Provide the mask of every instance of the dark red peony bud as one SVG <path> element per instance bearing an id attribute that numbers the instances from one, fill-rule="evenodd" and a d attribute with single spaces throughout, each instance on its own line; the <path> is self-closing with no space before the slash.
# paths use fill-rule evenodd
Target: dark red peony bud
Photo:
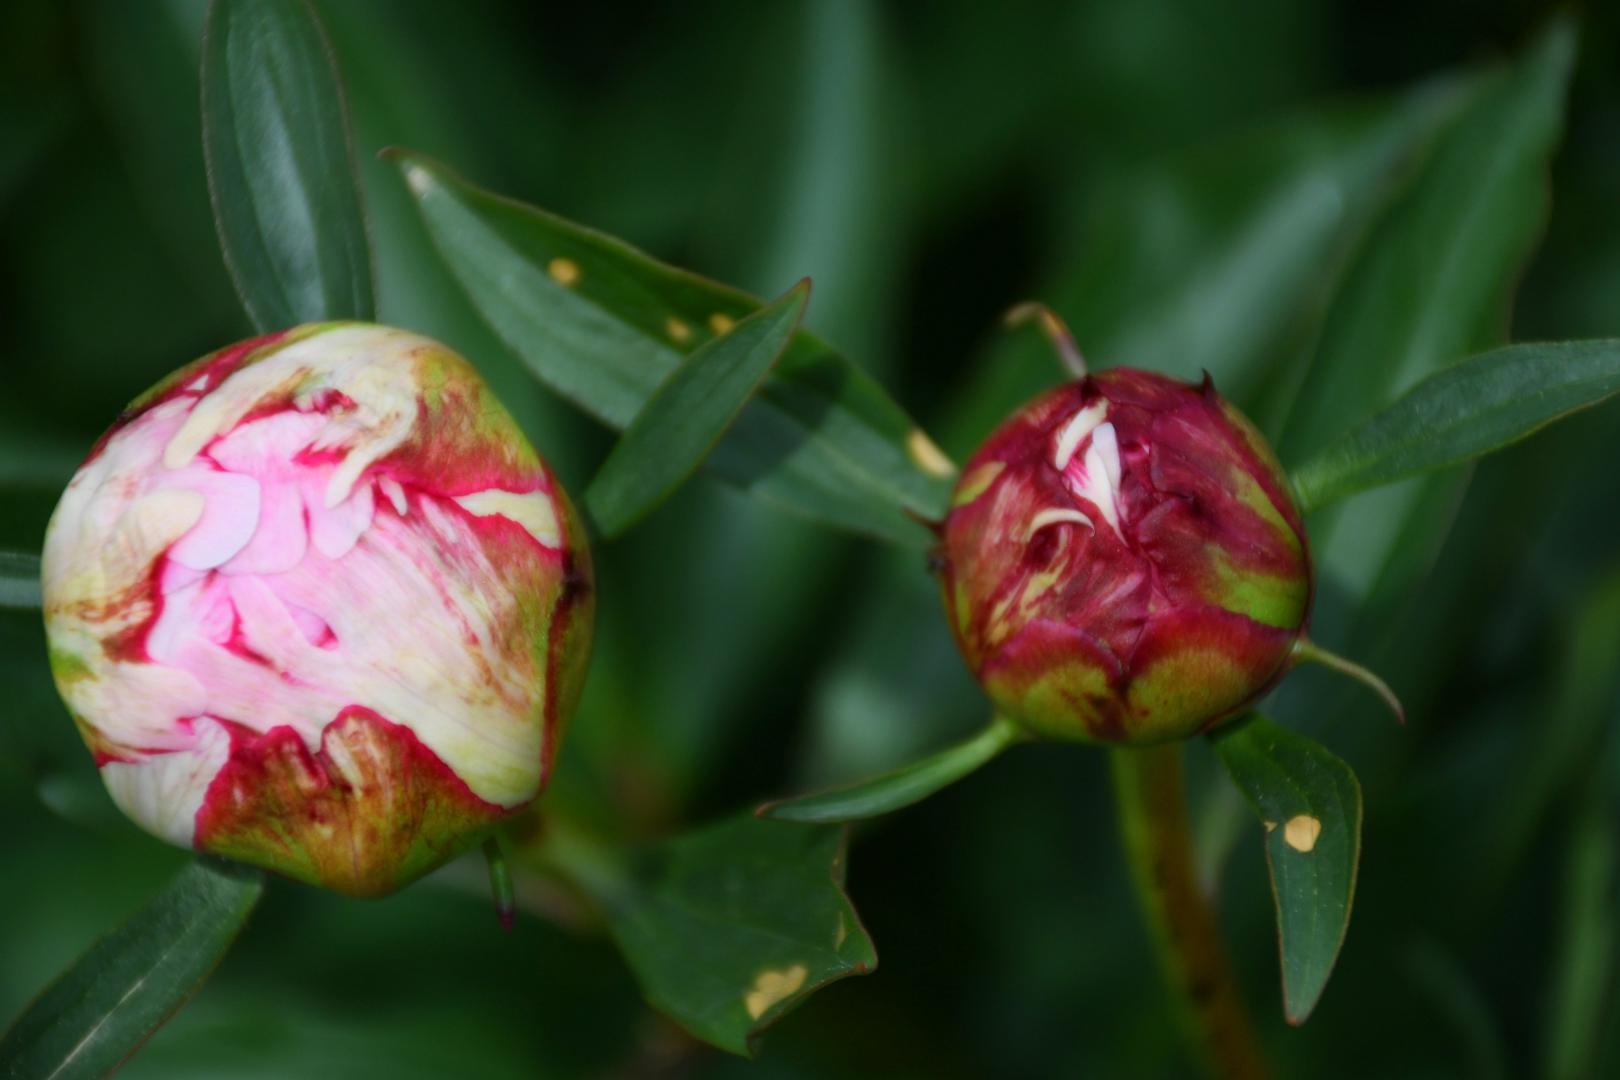
<path id="1" fill-rule="evenodd" d="M 1279 463 L 1253 425 L 1205 383 L 1201 388 L 1145 371 L 1115 368 L 1051 391 L 1019 410 L 988 439 L 964 470 L 943 528 L 943 592 L 954 632 L 969 665 L 1001 712 L 1042 736 L 1123 743 L 1160 741 L 1189 736 L 1229 718 L 1264 692 L 1287 670 L 1307 622 L 1313 579 L 1305 532 Z"/>

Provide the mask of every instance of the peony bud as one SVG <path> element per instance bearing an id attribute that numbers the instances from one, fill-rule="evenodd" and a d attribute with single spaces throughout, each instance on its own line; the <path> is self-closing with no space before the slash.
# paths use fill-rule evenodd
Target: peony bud
<path id="1" fill-rule="evenodd" d="M 49 525 L 43 563 L 45 619 L 54 676 L 116 804 L 143 828 L 172 843 L 249 862 L 351 895 L 383 895 L 441 864 L 540 793 L 583 678 L 593 619 L 589 556 L 578 518 L 557 481 L 471 366 L 448 348 L 413 333 L 367 324 L 321 324 L 239 343 L 184 367 L 137 400 L 97 445 L 66 489 Z"/>
<path id="2" fill-rule="evenodd" d="M 1113 369 L 1056 389 L 1032 401 L 993 433 L 964 471 L 943 527 L 943 591 L 954 632 L 966 659 L 1000 711 L 1042 736 L 1123 743 L 1150 742 L 1189 736 L 1229 717 L 1263 693 L 1286 671 L 1307 621 L 1313 579 L 1303 526 L 1280 466 L 1253 425 L 1213 391 L 1140 370 Z"/>

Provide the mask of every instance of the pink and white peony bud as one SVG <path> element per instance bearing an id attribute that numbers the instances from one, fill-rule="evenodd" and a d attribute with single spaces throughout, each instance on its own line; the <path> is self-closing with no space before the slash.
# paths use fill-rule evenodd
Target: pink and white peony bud
<path id="1" fill-rule="evenodd" d="M 964 471 L 942 530 L 943 589 L 955 636 L 971 668 L 1003 714 L 1044 736 L 1123 743 L 1160 741 L 1191 735 L 1230 717 L 1269 688 L 1291 665 L 1306 627 L 1313 577 L 1303 525 L 1282 470 L 1257 430 L 1205 382 L 1201 388 L 1137 369 L 1112 369 L 1056 389 L 1026 405 L 990 436 Z"/>
<path id="2" fill-rule="evenodd" d="M 471 366 L 448 348 L 412 333 L 369 324 L 321 324 L 239 343 L 181 369 L 136 401 L 97 445 L 66 490 L 51 520 L 43 553 L 44 608 L 53 673 L 114 801 L 143 828 L 174 844 L 231 857 L 352 895 L 383 895 L 438 866 L 536 797 L 544 785 L 586 668 L 593 614 L 589 552 L 576 514 L 557 481 Z"/>

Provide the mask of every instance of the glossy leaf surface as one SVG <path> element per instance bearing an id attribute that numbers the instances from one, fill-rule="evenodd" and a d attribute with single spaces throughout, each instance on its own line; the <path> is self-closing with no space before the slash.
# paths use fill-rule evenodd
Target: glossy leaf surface
<path id="1" fill-rule="evenodd" d="M 627 427 L 681 358 L 762 306 L 756 298 L 653 260 L 625 243 L 540 210 L 481 190 L 426 158 L 399 152 L 396 158 L 443 256 L 483 316 L 543 382 L 616 429 Z M 918 547 L 927 545 L 929 532 L 906 516 L 905 510 L 934 519 L 943 513 L 953 467 L 871 378 L 810 333 L 799 332 L 772 377 L 707 461 L 708 468 L 754 495 L 822 522 Z"/>
<path id="2" fill-rule="evenodd" d="M 1567 414 L 1598 404 L 1620 390 L 1620 340 L 1513 345 L 1471 358 L 1425 379 L 1380 413 L 1297 469 L 1293 477 L 1297 493 L 1308 510 L 1361 490 L 1471 460 L 1526 437 Z"/>
<path id="3" fill-rule="evenodd" d="M 1257 716 L 1212 736 L 1219 757 L 1266 829 L 1265 846 L 1277 910 L 1285 1012 L 1291 1024 L 1303 1023 L 1314 1009 L 1326 985 L 1346 935 L 1355 889 L 1361 837 L 1362 805 L 1360 786 L 1346 763 L 1312 740 Z"/>
<path id="4" fill-rule="evenodd" d="M 260 871 L 204 857 L 189 865 L 145 907 L 94 945 L 29 1007 L 0 1038 L 0 1074 L 9 1077 L 50 1077 L 56 1080 L 101 1077 L 113 1071 L 182 1005 L 213 970 L 240 931 L 263 891 L 264 876 Z"/>
<path id="5" fill-rule="evenodd" d="M 595 523 L 610 537 L 622 533 L 670 494 L 699 465 L 732 424 L 795 333 L 808 301 L 808 280 L 766 308 L 760 310 L 688 355 L 644 404 L 588 487 L 583 500 Z"/>

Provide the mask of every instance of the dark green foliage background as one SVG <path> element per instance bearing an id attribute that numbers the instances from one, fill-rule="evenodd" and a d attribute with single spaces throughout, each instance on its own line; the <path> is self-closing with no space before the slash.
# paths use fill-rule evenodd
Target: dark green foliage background
<path id="1" fill-rule="evenodd" d="M 1153 325 L 1158 297 L 1124 294 L 1106 271 L 1139 249 L 1201 257 L 1174 198 L 1119 201 L 1187 160 L 1216 162 L 1198 204 L 1217 224 L 1251 198 L 1242 165 L 1282 151 L 1287 123 L 1326 100 L 1375 101 L 1435 74 L 1517 55 L 1549 15 L 1533 3 L 1115 0 L 1078 4 L 687 3 L 634 12 L 601 6 L 330 0 L 320 5 L 345 77 L 376 251 L 380 318 L 439 336 L 475 360 L 577 495 L 611 445 L 610 436 L 539 387 L 475 315 L 435 256 L 395 169 L 371 155 L 397 142 L 450 162 L 474 181 L 619 235 L 663 258 L 770 296 L 814 276 L 808 324 L 871 371 L 958 456 L 999 418 L 995 388 L 1035 352 L 1002 341 L 998 314 L 1030 295 L 1053 300 L 1086 346 L 1089 320 Z M 1620 651 L 1620 416 L 1613 405 L 1584 414 L 1479 466 L 1435 568 L 1391 600 L 1377 634 L 1352 641 L 1341 600 L 1325 589 L 1318 633 L 1386 669 L 1412 714 L 1397 731 L 1363 692 L 1307 673 L 1275 711 L 1344 755 L 1364 781 L 1367 815 L 1360 893 L 1339 970 L 1307 1027 L 1284 1028 L 1262 839 L 1196 748 L 1208 834 L 1242 830 L 1222 880 L 1223 916 L 1249 998 L 1283 1071 L 1312 1076 L 1467 1076 L 1620 1074 L 1620 1005 L 1613 952 L 1620 921 L 1620 743 L 1615 710 Z M 755 1065 L 700 1046 L 646 1009 L 618 953 L 600 937 L 530 916 L 502 936 L 472 863 L 380 903 L 357 903 L 278 881 L 212 982 L 125 1070 L 129 1077 L 756 1075 L 1158 1075 L 1187 1069 L 1119 858 L 1102 754 L 1083 747 L 1024 747 L 932 801 L 858 832 L 848 886 L 882 954 L 881 972 L 831 987 L 772 1030 Z M 771 796 L 886 768 L 982 724 L 984 704 L 956 658 L 920 560 L 827 533 L 699 478 L 622 541 L 599 548 L 602 635 L 554 794 L 624 837 L 658 837 Z M 250 331 L 222 265 L 205 187 L 196 99 L 203 3 L 21 0 L 0 11 L 0 550 L 36 551 L 57 489 L 123 403 L 174 367 Z M 12 1016 L 97 935 L 152 894 L 186 858 L 137 832 L 111 809 L 49 683 L 36 613 L 0 613 L 0 1019 Z M 1514 340 L 1620 335 L 1620 20 L 1597 4 L 1585 16 L 1544 241 L 1524 275 L 1511 329 Z M 1565 1058 L 1564 1025 L 1584 1008 L 1599 1018 L 1583 1053 Z M 1239 384 L 1234 391 L 1259 409 L 1269 387 Z M 1164 363 L 1164 358 L 1095 354 L 1098 363 Z"/>

